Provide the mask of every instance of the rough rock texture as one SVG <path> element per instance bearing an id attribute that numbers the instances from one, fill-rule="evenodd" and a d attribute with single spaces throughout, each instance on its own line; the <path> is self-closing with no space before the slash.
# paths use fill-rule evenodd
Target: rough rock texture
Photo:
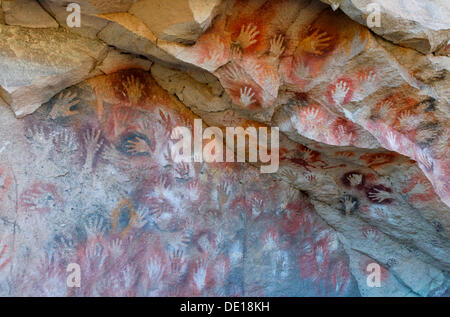
<path id="1" fill-rule="evenodd" d="M 39 0 L 40 4 L 56 19 L 60 26 L 68 29 L 72 32 L 76 33 L 89 38 L 96 38 L 97 33 L 107 25 L 107 22 L 95 16 L 96 14 L 104 12 L 114 12 L 118 10 L 126 10 L 131 4 L 132 0 L 128 1 L 115 0 L 111 1 L 95 1 L 83 0 L 74 2 L 80 5 L 81 13 L 81 23 L 80 27 L 75 27 L 69 28 L 67 25 L 67 19 L 68 13 L 66 9 L 68 4 L 73 2 L 69 1 L 51 0 Z"/>
<path id="2" fill-rule="evenodd" d="M 215 16 L 217 9 L 221 2 L 220 0 L 211 0 L 207 1 L 201 0 L 176 0 L 172 1 L 158 0 L 143 0 L 136 3 L 130 8 L 129 13 L 135 16 L 146 24 L 154 34 L 160 39 L 184 43 L 194 43 L 201 34 L 209 27 L 212 20 Z"/>
<path id="3" fill-rule="evenodd" d="M 0 25 L 0 36 L 2 40 L 0 44 L 0 62 L 2 69 L 0 73 L 0 96 L 10 104 L 17 117 L 22 117 L 34 111 L 58 92 L 89 77 L 97 62 L 102 60 L 106 54 L 108 48 L 101 42 L 84 38 L 77 35 L 59 30 L 51 30 L 33 29 Z"/>
<path id="4" fill-rule="evenodd" d="M 339 8 L 354 20 L 364 25 L 367 25 L 367 19 L 373 11 L 373 5 L 378 5 L 380 9 L 380 26 L 375 26 L 371 28 L 374 32 L 395 43 L 404 46 L 413 48 L 424 54 L 437 51 L 438 49 L 449 46 L 450 28 L 450 3 L 446 0 L 398 0 L 394 1 L 388 0 L 320 0 L 323 2 L 330 4 L 333 9 Z"/>
<path id="5" fill-rule="evenodd" d="M 450 92 L 448 45 L 449 13 L 446 1 L 373 0 L 381 6 L 381 27 L 367 30 L 367 1 L 309 0 L 225 0 L 219 1 L 181 0 L 175 5 L 166 1 L 78 1 L 82 9 L 82 28 L 67 28 L 65 1 L 43 0 L 38 3 L 60 23 L 60 29 L 38 29 L 4 25 L 0 17 L 0 134 L 0 295 L 135 296 L 449 296 L 450 246 L 449 122 Z M 178 125 L 192 129 L 194 118 L 202 118 L 204 127 L 280 127 L 280 168 L 273 174 L 260 174 L 258 163 L 175 163 L 170 155 L 172 129 Z M 69 263 L 79 263 L 82 273 L 81 288 L 66 288 L 66 268 Z M 367 267 L 371 262 L 381 265 L 381 288 L 367 286 Z"/>
<path id="6" fill-rule="evenodd" d="M 5 24 L 4 15 L 1 4 L 1 0 L 0 2 L 0 24 Z"/>
<path id="7" fill-rule="evenodd" d="M 3 0 L 1 5 L 4 13 L 5 17 L 6 24 L 34 28 L 53 28 L 58 27 L 58 23 L 34 0 Z"/>

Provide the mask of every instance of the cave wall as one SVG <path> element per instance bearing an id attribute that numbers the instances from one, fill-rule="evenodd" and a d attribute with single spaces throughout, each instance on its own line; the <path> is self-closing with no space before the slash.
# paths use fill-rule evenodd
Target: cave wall
<path id="1" fill-rule="evenodd" d="M 367 16 L 365 1 L 265 0 L 209 1 L 181 0 L 171 7 L 158 0 L 124 1 L 80 1 L 81 27 L 67 27 L 67 1 L 0 1 L 0 296 L 448 296 L 449 250 L 449 111 L 450 83 L 448 77 L 449 6 L 438 0 L 414 10 L 402 1 L 373 1 L 380 5 L 382 26 L 369 29 L 364 23 Z M 208 163 L 204 162 L 178 163 L 171 158 L 172 130 L 179 125 L 193 130 L 194 119 L 202 118 L 204 127 L 280 127 L 280 167 L 275 173 L 261 174 L 258 164 L 248 162 Z M 81 269 L 81 287 L 67 287 L 68 264 L 77 263 Z M 367 266 L 375 262 L 381 269 L 381 287 L 369 286 Z"/>

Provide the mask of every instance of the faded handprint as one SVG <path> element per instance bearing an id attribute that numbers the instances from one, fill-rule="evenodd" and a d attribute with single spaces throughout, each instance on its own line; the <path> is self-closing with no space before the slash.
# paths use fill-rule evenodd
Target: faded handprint
<path id="1" fill-rule="evenodd" d="M 126 265 L 124 269 L 121 272 L 121 276 L 124 282 L 124 286 L 127 290 L 131 288 L 134 284 L 136 279 L 137 273 L 136 267 L 133 265 Z"/>
<path id="2" fill-rule="evenodd" d="M 369 228 L 364 229 L 362 235 L 363 233 L 364 238 L 372 242 L 374 242 L 378 241 L 379 237 L 379 235 L 378 231 L 374 228 L 371 227 Z"/>
<path id="3" fill-rule="evenodd" d="M 137 104 L 142 96 L 142 91 L 144 88 L 144 84 L 141 83 L 139 79 L 132 75 L 128 77 L 127 78 L 123 85 L 125 89 L 124 95 L 126 95 L 131 103 L 133 104 Z"/>
<path id="4" fill-rule="evenodd" d="M 423 180 L 419 180 L 415 185 L 413 189 L 409 192 L 410 195 L 419 194 L 426 194 L 430 189 L 430 184 Z"/>
<path id="5" fill-rule="evenodd" d="M 341 199 L 340 201 L 342 206 L 342 211 L 344 215 L 350 215 L 354 213 L 358 206 L 358 202 L 357 199 L 352 196 L 348 195 L 344 195 Z"/>
<path id="6" fill-rule="evenodd" d="M 209 48 L 207 56 L 205 57 L 201 63 L 201 66 L 205 69 L 211 72 L 213 72 L 220 66 L 220 62 L 223 56 L 223 54 L 225 47 L 222 41 L 218 41 L 214 47 L 210 48 Z"/>
<path id="7" fill-rule="evenodd" d="M 177 176 L 175 176 L 177 180 L 185 182 L 191 180 L 191 167 L 188 163 L 183 162 L 181 163 L 176 164 L 174 170 Z"/>
<path id="8" fill-rule="evenodd" d="M 349 180 L 350 185 L 355 187 L 356 186 L 360 185 L 362 182 L 363 176 L 360 174 L 352 174 L 348 176 L 347 177 L 348 182 Z"/>
<path id="9" fill-rule="evenodd" d="M 368 193 L 368 197 L 372 200 L 376 202 L 381 203 L 387 200 L 394 199 L 393 194 L 380 188 L 374 188 Z"/>
<path id="10" fill-rule="evenodd" d="M 175 249 L 180 249 L 178 250 L 186 249 L 192 241 L 192 237 L 193 233 L 191 230 L 188 229 L 180 231 L 173 235 L 173 240 L 172 238 L 171 246 Z M 189 228 L 189 225 L 184 226 Z"/>
<path id="11" fill-rule="evenodd" d="M 77 93 L 68 91 L 65 95 L 63 91 L 58 95 L 57 99 L 52 108 L 49 114 L 49 117 L 54 120 L 62 117 L 66 117 L 74 115 L 79 113 L 80 111 L 70 110 L 75 106 L 81 102 L 77 97 Z"/>
<path id="12" fill-rule="evenodd" d="M 432 170 L 433 166 L 433 160 L 429 154 L 422 150 L 419 150 L 417 153 L 417 162 L 424 167 L 424 168 L 428 170 Z"/>
<path id="13" fill-rule="evenodd" d="M 390 148 L 392 149 L 396 149 L 397 145 L 398 147 L 397 141 L 397 137 L 395 133 L 391 131 L 388 131 L 386 136 L 386 140 L 388 143 Z"/>
<path id="14" fill-rule="evenodd" d="M 293 72 L 296 77 L 303 80 L 308 80 L 312 78 L 310 71 L 310 68 L 306 61 L 305 61 L 301 59 L 298 59 L 294 66 Z"/>
<path id="15" fill-rule="evenodd" d="M 183 250 L 177 249 L 178 250 L 173 250 L 169 257 L 169 259 L 171 263 L 171 273 L 174 274 L 179 274 L 181 271 L 185 262 L 183 256 Z"/>
<path id="16" fill-rule="evenodd" d="M 231 188 L 227 181 L 223 181 L 217 186 L 218 198 L 219 208 L 222 209 L 229 199 L 231 195 Z"/>
<path id="17" fill-rule="evenodd" d="M 114 129 L 114 136 L 119 136 L 128 126 L 131 119 L 129 118 L 131 117 L 129 112 L 124 110 L 120 111 L 117 111 L 113 112 L 112 117 Z"/>
<path id="18" fill-rule="evenodd" d="M 263 87 L 266 89 L 274 90 L 278 89 L 277 83 L 278 81 L 278 76 L 277 71 L 271 68 L 270 68 L 263 71 L 262 87 Z"/>
<path id="19" fill-rule="evenodd" d="M 58 246 L 59 250 L 62 250 L 62 252 L 66 252 L 66 251 L 70 253 L 72 251 L 76 249 L 76 243 L 71 234 L 66 235 L 68 236 L 61 236 L 57 241 Z"/>
<path id="20" fill-rule="evenodd" d="M 277 244 L 276 240 L 274 233 L 270 232 L 269 232 L 265 238 L 264 241 L 264 249 L 269 251 L 274 250 L 277 248 Z"/>
<path id="21" fill-rule="evenodd" d="M 68 129 L 63 129 L 56 137 L 56 144 L 58 144 L 58 146 L 57 151 L 65 154 L 69 154 L 74 152 L 77 151 L 78 147 L 78 143 L 77 138 L 74 132 Z"/>
<path id="22" fill-rule="evenodd" d="M 364 72 L 359 78 L 360 85 L 359 90 L 355 91 L 355 93 L 353 97 L 353 100 L 357 100 L 358 101 L 363 99 L 367 96 L 373 92 L 376 87 L 375 85 L 376 81 L 376 74 L 374 71 L 370 70 L 371 71 Z"/>
<path id="23" fill-rule="evenodd" d="M 309 162 L 312 160 L 313 156 L 313 151 L 311 149 L 307 148 L 301 151 L 302 158 L 306 161 Z"/>
<path id="24" fill-rule="evenodd" d="M 99 216 L 96 217 L 91 217 L 84 226 L 87 236 L 88 240 L 100 239 L 104 234 L 106 229 L 103 219 Z"/>
<path id="25" fill-rule="evenodd" d="M 319 118 L 318 118 L 320 111 L 317 107 L 311 106 L 304 108 L 303 113 L 303 117 L 307 124 L 308 123 L 316 123 Z"/>
<path id="26" fill-rule="evenodd" d="M 240 67 L 239 67 L 234 63 L 230 63 L 225 67 L 223 75 L 224 79 L 229 80 L 227 81 L 234 82 L 240 80 L 241 80 L 246 77 Z"/>
<path id="27" fill-rule="evenodd" d="M 406 130 L 407 131 L 413 130 L 419 125 L 422 120 L 420 117 L 413 114 L 408 110 L 401 112 L 398 119 L 400 127 Z"/>
<path id="28" fill-rule="evenodd" d="M 191 202 L 195 202 L 199 199 L 200 195 L 200 191 L 199 180 L 197 179 L 193 179 L 195 180 L 191 180 L 187 183 L 186 190 L 186 196 Z"/>
<path id="29" fill-rule="evenodd" d="M 284 40 L 284 38 L 281 34 L 276 37 L 271 39 L 270 42 L 270 47 L 269 51 L 271 56 L 278 59 L 283 53 L 285 49 L 283 46 Z"/>
<path id="30" fill-rule="evenodd" d="M 418 128 L 416 132 L 416 140 L 419 142 L 425 142 L 425 143 L 435 139 L 438 133 L 438 131 L 437 129 L 429 128 Z"/>
<path id="31" fill-rule="evenodd" d="M 342 105 L 348 93 L 350 88 L 346 82 L 342 80 L 336 84 L 334 89 L 332 92 L 332 98 L 336 105 Z"/>
<path id="32" fill-rule="evenodd" d="M 383 207 L 380 207 L 379 206 L 371 208 L 371 210 L 376 217 L 381 218 L 385 218 L 387 217 L 387 213 Z"/>
<path id="33" fill-rule="evenodd" d="M 85 253 L 89 270 L 100 271 L 102 268 L 107 257 L 107 256 L 104 252 L 104 247 L 99 243 L 94 243 L 96 244 L 91 244 L 86 248 Z"/>
<path id="34" fill-rule="evenodd" d="M 86 152 L 86 158 L 85 163 L 83 167 L 84 170 L 90 170 L 93 166 L 95 155 L 97 152 L 101 147 L 103 143 L 103 139 L 100 139 L 101 134 L 101 130 L 92 129 L 92 130 L 88 129 L 85 134 L 84 137 Z"/>
<path id="35" fill-rule="evenodd" d="M 111 145 L 106 146 L 104 152 L 102 153 L 102 157 L 106 160 L 107 160 L 114 165 L 118 167 L 121 167 L 128 168 L 131 166 L 129 161 L 115 146 L 110 144 Z"/>
<path id="36" fill-rule="evenodd" d="M 147 217 L 149 213 L 149 210 L 146 208 L 142 206 L 140 206 L 136 212 L 133 215 L 130 221 L 132 227 L 139 229 L 145 226 L 147 223 L 148 222 Z"/>
<path id="37" fill-rule="evenodd" d="M 373 71 L 367 71 L 362 75 L 360 76 L 360 80 L 361 90 L 366 93 L 372 90 L 376 81 L 376 73 Z"/>
<path id="38" fill-rule="evenodd" d="M 257 42 L 256 38 L 259 33 L 257 26 L 254 25 L 250 23 L 246 26 L 242 25 L 240 33 L 238 37 L 235 42 L 235 44 L 237 44 L 243 49 L 245 49 L 249 47 Z"/>
<path id="39" fill-rule="evenodd" d="M 160 110 L 159 109 L 159 114 L 160 118 L 158 121 L 160 125 L 160 126 L 164 128 L 164 134 L 169 137 L 172 132 L 172 128 L 175 124 L 175 123 L 170 115 L 171 114 L 166 114 L 164 111 Z M 146 135 L 145 132 L 144 135 Z"/>
<path id="40" fill-rule="evenodd" d="M 378 111 L 378 114 L 380 118 L 387 118 L 391 110 L 394 105 L 393 101 L 387 100 L 382 103 L 381 104 Z"/>
<path id="41" fill-rule="evenodd" d="M 262 66 L 258 59 L 253 58 L 251 59 L 247 59 L 244 68 L 245 69 L 251 70 L 251 72 L 256 73 L 256 74 L 262 71 Z"/>
<path id="42" fill-rule="evenodd" d="M 287 180 L 288 180 L 289 183 L 294 184 L 296 183 L 298 179 L 298 175 L 297 174 L 293 169 L 289 168 L 283 168 L 280 173 L 280 177 L 281 176 Z"/>
<path id="43" fill-rule="evenodd" d="M 207 264 L 206 260 L 202 258 L 202 259 L 197 260 L 194 267 L 194 274 L 193 276 L 194 282 L 198 290 L 201 291 L 203 290 L 205 286 L 207 269 Z"/>
<path id="44" fill-rule="evenodd" d="M 363 35 L 360 31 L 358 34 L 354 36 L 351 43 L 350 44 L 349 53 L 346 59 L 348 60 L 352 59 L 363 51 L 367 44 L 369 38 L 368 36 L 364 36 L 364 41 L 362 41 Z"/>
<path id="45" fill-rule="evenodd" d="M 300 48 L 304 51 L 312 54 L 319 55 L 323 55 L 330 46 L 331 44 L 332 37 L 328 35 L 328 33 L 324 31 L 322 32 L 318 29 L 311 29 L 314 31 L 310 35 L 303 39 L 300 44 Z"/>
<path id="46" fill-rule="evenodd" d="M 165 267 L 161 259 L 157 256 L 153 256 L 146 265 L 148 277 L 150 282 L 150 289 L 154 289 L 158 288 L 160 282 L 165 272 Z"/>
<path id="47" fill-rule="evenodd" d="M 150 146 L 146 140 L 141 137 L 137 136 L 133 139 L 130 139 L 126 141 L 125 147 L 128 153 L 135 155 L 146 154 L 150 154 L 152 150 Z"/>
<path id="48" fill-rule="evenodd" d="M 138 129 L 139 133 L 143 134 L 148 140 L 152 140 L 154 135 L 153 128 L 152 130 L 152 125 L 149 119 L 148 119 L 142 118 L 144 119 L 139 120 L 138 125 Z M 170 118 L 166 119 L 169 121 L 168 124 L 172 124 L 171 120 L 169 115 L 167 116 Z"/>
<path id="49" fill-rule="evenodd" d="M 49 154 L 53 146 L 54 146 L 53 141 L 51 137 L 47 135 L 43 126 L 34 126 L 36 127 L 26 129 L 25 135 L 29 143 L 30 143 L 39 150 L 44 154 L 40 157 L 44 157 L 46 158 Z"/>
<path id="50" fill-rule="evenodd" d="M 241 103 L 244 107 L 248 107 L 251 104 L 255 102 L 256 101 L 252 98 L 256 95 L 254 94 L 256 93 L 252 92 L 252 88 L 244 87 L 245 88 L 240 88 L 240 99 Z"/>
<path id="51" fill-rule="evenodd" d="M 304 176 L 305 180 L 311 183 L 315 182 L 317 179 L 316 175 L 313 174 L 315 173 L 310 172 L 307 172 L 303 173 L 303 178 Z"/>
<path id="52" fill-rule="evenodd" d="M 353 132 L 347 132 L 344 126 L 343 125 L 339 125 L 337 131 L 339 138 L 339 143 L 342 145 L 350 145 L 353 138 Z"/>
<path id="53" fill-rule="evenodd" d="M 27 208 L 35 211 L 39 211 L 50 210 L 56 206 L 55 198 L 52 193 L 43 188 L 39 187 L 33 191 L 27 192 L 23 197 L 23 202 L 30 207 Z"/>
<path id="54" fill-rule="evenodd" d="M 255 197 L 251 200 L 251 205 L 252 215 L 254 218 L 258 217 L 263 211 L 264 213 L 264 202 L 262 199 Z"/>
<path id="55" fill-rule="evenodd" d="M 238 61 L 242 59 L 242 48 L 237 44 L 232 44 L 230 48 L 230 57 L 232 61 Z"/>
<path id="56" fill-rule="evenodd" d="M 118 238 L 111 241 L 109 249 L 110 253 L 113 257 L 113 258 L 118 258 L 122 255 L 123 251 L 122 244 L 123 244 L 121 239 Z"/>

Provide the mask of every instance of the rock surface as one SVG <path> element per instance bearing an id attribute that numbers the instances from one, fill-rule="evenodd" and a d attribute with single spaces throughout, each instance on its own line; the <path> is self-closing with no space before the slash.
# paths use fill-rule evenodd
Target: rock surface
<path id="1" fill-rule="evenodd" d="M 427 1 L 415 0 L 398 0 L 394 1 L 388 0 L 320 0 L 331 5 L 333 9 L 339 8 L 354 20 L 364 25 L 368 25 L 368 19 L 372 21 L 372 13 L 379 10 L 380 15 L 379 19 L 380 25 L 370 27 L 374 32 L 394 43 L 404 46 L 413 48 L 425 54 L 436 51 L 447 46 L 450 36 L 450 3 L 445 0 L 431 0 Z"/>
<path id="2" fill-rule="evenodd" d="M 66 2 L 42 0 L 38 2 L 59 23 L 60 28 L 4 25 L 0 9 L 0 276 L 0 296 L 420 296 L 449 296 L 450 249 L 449 118 L 450 104 L 448 6 L 445 1 L 372 0 L 381 7 L 381 27 L 367 29 L 368 0 L 211 0 L 148 1 L 144 0 L 78 1 L 82 9 L 81 28 L 67 28 Z M 195 118 L 201 118 L 204 127 L 280 128 L 278 171 L 261 175 L 259 163 L 177 163 L 171 156 L 173 128 L 181 126 L 192 130 Z M 81 265 L 82 288 L 66 288 L 66 269 L 69 262 Z M 370 287 L 367 282 L 369 263 L 381 266 L 381 287 Z M 17 16 L 34 13 L 16 9 Z"/>
<path id="3" fill-rule="evenodd" d="M 3 0 L 1 5 L 4 13 L 6 24 L 11 25 L 27 27 L 32 28 L 58 28 L 58 23 L 34 0 Z"/>
<path id="4" fill-rule="evenodd" d="M 217 9 L 220 4 L 221 0 L 212 0 L 208 1 L 200 0 L 175 0 L 170 2 L 163 0 L 144 0 L 136 2 L 130 9 L 129 13 L 141 20 L 158 38 L 169 41 L 185 43 L 194 43 L 198 38 L 210 25 L 217 12 Z"/>
<path id="5" fill-rule="evenodd" d="M 2 67 L 0 74 L 0 96 L 11 106 L 17 117 L 22 117 L 34 111 L 58 92 L 65 88 L 87 79 L 97 63 L 105 57 L 108 48 L 101 42 L 81 37 L 72 33 L 56 30 L 31 29 L 12 26 L 0 26 L 0 36 L 2 40 L 0 48 L 0 63 Z"/>

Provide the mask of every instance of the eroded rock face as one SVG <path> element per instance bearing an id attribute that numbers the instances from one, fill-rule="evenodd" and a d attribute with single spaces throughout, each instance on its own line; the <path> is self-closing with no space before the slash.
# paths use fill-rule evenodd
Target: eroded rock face
<path id="1" fill-rule="evenodd" d="M 439 206 L 435 197 L 428 198 L 427 208 L 416 184 L 406 197 L 389 188 L 396 188 L 388 179 L 374 174 L 374 170 L 319 153 L 300 144 L 282 140 L 286 152 L 279 175 L 297 175 L 294 183 L 274 182 L 271 176 L 261 174 L 253 167 L 242 164 L 173 163 L 170 157 L 170 134 L 174 126 L 192 126 L 193 114 L 158 86 L 147 72 L 133 70 L 97 77 L 62 92 L 34 114 L 18 122 L 3 105 L 1 135 L 18 135 L 14 140 L 2 143 L 3 207 L 2 241 L 6 246 L 1 274 L 7 274 L 14 287 L 1 286 L 3 295 L 68 295 L 64 275 L 66 263 L 79 263 L 85 273 L 82 282 L 89 285 L 76 290 L 70 295 L 145 295 L 227 295 L 391 295 L 400 296 L 441 294 L 446 282 L 447 240 L 432 223 L 422 219 Z M 383 267 L 383 291 L 366 287 L 365 267 L 374 260 Z M 417 175 L 427 187 L 419 169 L 401 156 L 383 169 L 396 168 L 403 175 Z M 392 195 L 376 204 L 376 193 L 389 191 Z M 420 204 L 421 208 L 411 209 L 405 198 Z M 398 243 L 396 236 L 412 240 L 408 245 Z M 36 265 L 39 269 L 23 275 L 29 265 Z M 69 114 L 66 110 L 68 100 L 74 105 Z M 310 155 L 307 165 L 302 165 L 305 153 Z M 300 174 L 306 169 L 313 171 L 309 177 Z M 47 248 L 52 249 L 50 258 L 42 251 Z M 307 196 L 297 188 L 310 188 Z M 427 272 L 420 280 L 415 277 L 422 272 Z M 29 250 L 25 260 L 22 250 Z M 42 274 L 50 274 L 51 279 L 45 279 Z"/>
<path id="2" fill-rule="evenodd" d="M 138 18 L 148 26 L 158 38 L 165 40 L 184 43 L 194 43 L 201 34 L 208 28 L 216 13 L 221 1 L 219 0 L 204 1 L 200 0 L 177 0 L 168 2 L 163 0 L 143 0 L 136 3 L 130 8 L 129 12 Z"/>
<path id="3" fill-rule="evenodd" d="M 371 19 L 370 14 L 376 11 L 380 13 L 380 25 L 371 27 L 374 32 L 395 43 L 404 46 L 413 48 L 425 54 L 436 51 L 449 45 L 450 31 L 450 4 L 445 0 L 432 0 L 428 1 L 412 0 L 398 0 L 394 1 L 386 0 L 320 0 L 329 4 L 335 9 L 339 8 L 343 11 L 350 17 L 363 25 L 367 25 L 367 18 Z"/>
<path id="4" fill-rule="evenodd" d="M 1 5 L 5 16 L 5 22 L 9 25 L 13 25 L 26 27 L 33 28 L 54 28 L 58 27 L 57 22 L 34 0 L 3 0 Z"/>
<path id="5" fill-rule="evenodd" d="M 58 92 L 89 77 L 97 62 L 102 60 L 106 54 L 108 48 L 101 42 L 81 37 L 77 35 L 59 30 L 53 30 L 31 29 L 12 26 L 0 26 L 0 36 L 2 40 L 0 48 L 0 62 L 2 69 L 0 76 L 0 96 L 9 103 L 17 117 L 22 117 L 34 111 Z"/>
<path id="6" fill-rule="evenodd" d="M 4 25 L 0 19 L 0 132 L 0 249 L 0 295 L 135 296 L 448 296 L 450 259 L 449 106 L 448 8 L 438 0 L 414 7 L 403 1 L 372 1 L 381 5 L 381 28 L 366 28 L 367 1 L 301 0 L 177 1 L 177 5 L 163 1 L 78 1 L 82 9 L 81 28 L 67 28 L 65 1 L 43 0 L 38 2 L 61 24 L 59 29 Z M 278 171 L 261 175 L 258 163 L 176 163 L 171 155 L 173 128 L 183 125 L 192 131 L 194 118 L 202 118 L 204 127 L 280 127 Z M 82 288 L 66 288 L 66 264 L 79 263 L 82 273 Z M 381 288 L 367 285 L 367 267 L 371 262 L 381 266 Z"/>

